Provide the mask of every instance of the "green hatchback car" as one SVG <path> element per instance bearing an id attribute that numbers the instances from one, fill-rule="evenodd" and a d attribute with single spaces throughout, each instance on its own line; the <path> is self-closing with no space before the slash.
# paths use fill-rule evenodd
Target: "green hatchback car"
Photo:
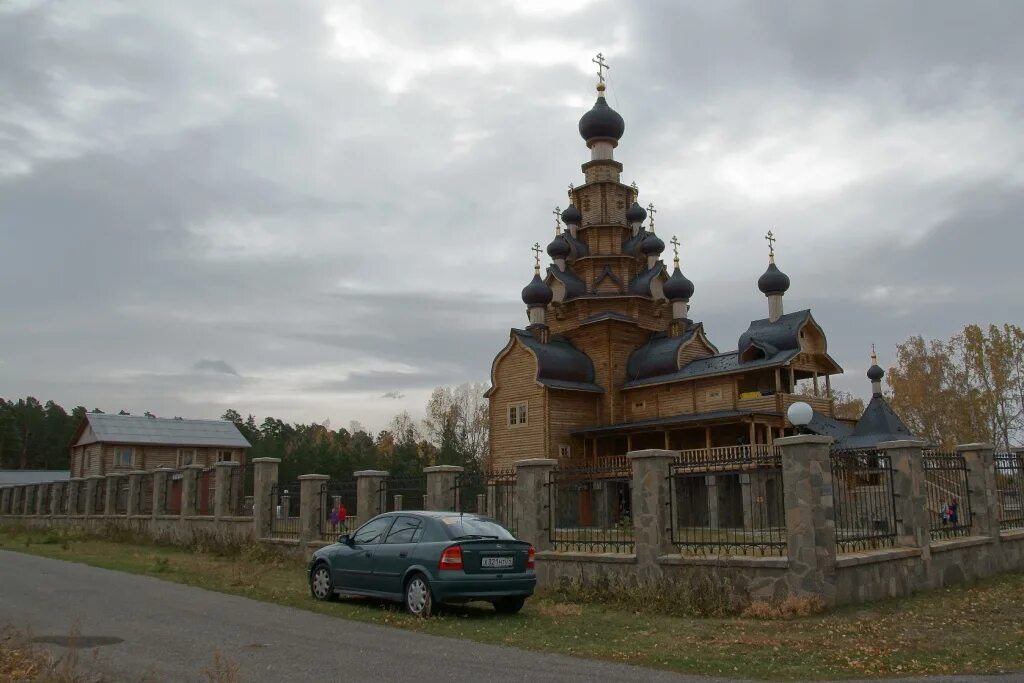
<path id="1" fill-rule="evenodd" d="M 402 602 L 411 614 L 429 617 L 436 604 L 489 600 L 500 613 L 517 613 L 536 587 L 533 545 L 519 540 L 495 520 L 480 515 L 452 512 L 403 511 L 382 514 L 369 520 L 352 534 L 339 537 L 338 542 L 315 551 L 308 569 L 311 594 L 316 600 L 334 600 L 341 594 L 375 597 Z"/>

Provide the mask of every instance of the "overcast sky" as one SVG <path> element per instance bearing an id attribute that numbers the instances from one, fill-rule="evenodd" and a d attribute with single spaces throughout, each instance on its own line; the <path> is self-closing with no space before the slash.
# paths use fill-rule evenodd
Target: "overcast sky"
<path id="1" fill-rule="evenodd" d="M 491 360 L 526 317 L 518 292 L 532 276 L 530 244 L 553 236 L 552 207 L 565 204 L 567 183 L 580 184 L 588 152 L 575 127 L 594 99 L 593 55 L 601 50 L 610 63 L 609 102 L 627 121 L 616 155 L 646 202 L 658 205 L 658 234 L 680 236 L 684 271 L 696 284 L 691 312 L 723 352 L 768 306 L 755 285 L 766 264 L 765 231 L 777 233 L 778 265 L 793 278 L 786 310 L 810 307 L 828 335 L 830 352 L 847 372 L 835 385 L 864 395 L 870 343 L 877 342 L 883 366 L 893 360 L 895 345 L 913 334 L 945 338 L 967 323 L 1022 322 L 1024 215 L 1024 2 L 587 2 L 339 2 L 0 0 L 0 395 L 166 416 L 217 417 L 227 408 L 302 421 L 361 422 L 376 429 L 404 408 L 418 415 L 432 386 L 488 379 Z"/>

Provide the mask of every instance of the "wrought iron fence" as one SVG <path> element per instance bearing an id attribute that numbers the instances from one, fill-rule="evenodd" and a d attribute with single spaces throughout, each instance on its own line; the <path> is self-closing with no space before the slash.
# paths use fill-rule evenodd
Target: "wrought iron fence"
<path id="1" fill-rule="evenodd" d="M 59 514 L 63 514 L 65 515 L 69 513 L 68 504 L 69 506 L 69 489 L 70 483 L 66 483 L 63 485 L 58 487 L 58 498 L 56 507 Z"/>
<path id="2" fill-rule="evenodd" d="M 84 482 L 72 482 L 71 485 L 77 487 L 76 496 L 76 504 L 74 514 L 79 515 L 87 514 L 89 507 L 89 502 L 86 496 L 86 487 Z"/>
<path id="3" fill-rule="evenodd" d="M 153 488 L 154 476 L 152 472 L 147 472 L 139 478 L 138 490 L 136 492 L 135 510 L 137 514 L 144 515 L 152 514 L 153 510 Z"/>
<path id="4" fill-rule="evenodd" d="M 195 503 L 195 508 L 199 516 L 209 516 L 214 514 L 214 506 L 216 482 L 216 467 L 206 467 L 202 469 L 196 490 L 193 492 L 196 498 Z"/>
<path id="5" fill-rule="evenodd" d="M 426 508 L 425 502 L 426 492 L 426 476 L 391 478 L 381 482 L 379 493 L 381 497 L 380 502 L 380 510 L 385 511 L 393 511 L 401 509 L 408 510 L 422 510 Z"/>
<path id="6" fill-rule="evenodd" d="M 26 486 L 23 490 L 22 513 L 26 515 L 34 515 L 36 510 L 35 504 L 36 500 L 36 486 Z"/>
<path id="7" fill-rule="evenodd" d="M 1004 530 L 1024 528 L 1024 452 L 1000 453 L 995 455 L 995 473 L 1000 513 L 1000 529 Z"/>
<path id="8" fill-rule="evenodd" d="M 617 465 L 609 467 L 561 467 L 552 471 L 548 483 L 549 539 L 556 550 L 570 551 L 616 553 L 633 553 L 635 548 L 631 504 L 632 470 Z"/>
<path id="9" fill-rule="evenodd" d="M 722 458 L 679 459 L 669 466 L 669 512 L 672 542 L 683 554 L 728 554 L 733 555 L 780 556 L 786 554 L 787 540 L 780 451 L 772 445 L 726 452 L 722 448 Z"/>
<path id="10" fill-rule="evenodd" d="M 252 516 L 254 513 L 254 475 L 255 471 L 253 462 L 249 462 L 242 467 L 236 469 L 240 470 L 241 481 L 237 499 L 233 497 L 232 501 L 237 501 L 237 510 L 233 510 L 232 514 L 243 516 Z M 234 496 L 234 488 L 231 489 Z M 234 487 L 234 479 L 232 485 Z"/>
<path id="11" fill-rule="evenodd" d="M 115 482 L 114 509 L 114 513 L 120 515 L 127 514 L 128 490 L 128 477 L 122 476 L 117 478 Z"/>
<path id="12" fill-rule="evenodd" d="M 297 481 L 289 483 L 277 483 L 272 486 L 270 498 L 271 536 L 279 538 L 298 538 L 301 532 L 300 513 L 300 485 Z"/>
<path id="13" fill-rule="evenodd" d="M 970 535 L 972 519 L 967 467 L 965 458 L 961 454 L 927 451 L 922 454 L 922 464 L 925 478 L 926 498 L 926 506 L 929 513 L 929 531 L 932 540 Z"/>
<path id="14" fill-rule="evenodd" d="M 105 513 L 105 499 L 106 487 L 97 480 L 93 493 L 93 497 L 90 503 L 90 513 L 96 515 L 101 515 Z"/>
<path id="15" fill-rule="evenodd" d="M 165 494 L 164 498 L 165 504 L 163 513 L 167 515 L 180 515 L 182 508 L 182 490 L 183 474 L 179 471 L 167 473 L 165 484 Z"/>
<path id="16" fill-rule="evenodd" d="M 487 488 L 486 515 L 498 521 L 515 535 L 518 527 L 515 509 L 516 468 L 494 469 L 487 474 L 486 483 Z"/>
<path id="17" fill-rule="evenodd" d="M 891 458 L 884 453 L 874 450 L 849 450 L 845 451 L 833 451 L 830 458 L 833 481 L 836 540 L 839 553 L 887 547 L 896 545 L 897 527 Z"/>
<path id="18" fill-rule="evenodd" d="M 49 514 L 49 485 L 44 485 L 42 486 L 37 486 L 35 506 L 31 512 L 34 514 L 41 511 L 41 514 Z"/>
<path id="19" fill-rule="evenodd" d="M 339 535 L 352 532 L 359 526 L 360 520 L 356 517 L 357 505 L 357 483 L 354 479 L 350 481 L 330 481 L 323 484 L 320 494 L 320 514 L 318 522 L 318 529 L 321 540 L 334 541 Z"/>
<path id="20" fill-rule="evenodd" d="M 486 476 L 482 472 L 476 471 L 460 473 L 456 475 L 453 490 L 453 497 L 456 512 L 486 514 L 486 495 L 488 484 Z"/>

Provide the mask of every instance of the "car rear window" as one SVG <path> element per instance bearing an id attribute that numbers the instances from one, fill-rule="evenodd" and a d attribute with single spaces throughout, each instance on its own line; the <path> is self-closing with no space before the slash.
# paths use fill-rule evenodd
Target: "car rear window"
<path id="1" fill-rule="evenodd" d="M 444 517 L 440 519 L 443 527 L 451 540 L 462 537 L 487 537 L 505 540 L 515 540 L 514 536 L 506 529 L 495 521 L 488 518 L 466 515 Z"/>

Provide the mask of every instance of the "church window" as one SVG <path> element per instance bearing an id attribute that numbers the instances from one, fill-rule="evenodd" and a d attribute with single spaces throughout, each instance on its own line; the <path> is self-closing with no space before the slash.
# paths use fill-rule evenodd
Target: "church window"
<path id="1" fill-rule="evenodd" d="M 122 447 L 117 449 L 115 466 L 119 468 L 129 468 L 133 466 L 134 454 L 134 449 L 130 447 Z"/>
<path id="2" fill-rule="evenodd" d="M 569 458 L 571 454 L 570 446 L 565 444 L 561 444 L 558 448 L 558 452 L 559 458 Z"/>
<path id="3" fill-rule="evenodd" d="M 177 463 L 178 467 L 184 467 L 193 464 L 196 458 L 196 449 L 192 448 L 180 448 L 178 451 L 178 461 Z"/>
<path id="4" fill-rule="evenodd" d="M 527 424 L 528 418 L 528 402 L 519 402 L 521 403 L 509 404 L 508 407 L 508 426 L 515 426 Z"/>

